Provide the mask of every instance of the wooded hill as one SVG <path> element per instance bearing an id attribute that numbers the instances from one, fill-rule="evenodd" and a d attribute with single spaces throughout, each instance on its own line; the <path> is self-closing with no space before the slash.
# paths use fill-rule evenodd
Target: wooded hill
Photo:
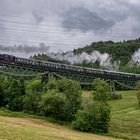
<path id="1" fill-rule="evenodd" d="M 100 52 L 101 54 L 106 53 L 111 57 L 111 61 L 112 65 L 114 62 L 119 62 L 119 70 L 122 71 L 129 72 L 140 73 L 140 65 L 131 61 L 134 54 L 136 52 L 140 49 L 140 38 L 133 40 L 122 41 L 118 42 L 108 41 L 103 42 L 105 41 L 94 42 L 90 45 L 88 45 L 82 48 L 74 49 L 72 53 L 74 53 L 74 55 L 79 55 L 83 53 L 84 52 L 88 54 L 90 54 L 95 50 Z M 64 63 L 68 63 L 68 61 L 64 61 L 56 60 L 50 57 L 49 58 L 47 54 L 37 54 L 39 55 L 35 55 L 31 58 L 42 60 L 46 60 L 52 62 Z M 75 65 L 85 66 L 87 67 L 98 68 L 103 68 L 98 61 L 97 61 L 93 63 L 89 62 L 91 63 L 83 62 Z M 63 56 L 67 54 L 68 52 L 62 54 Z M 130 64 L 131 62 L 131 66 Z"/>

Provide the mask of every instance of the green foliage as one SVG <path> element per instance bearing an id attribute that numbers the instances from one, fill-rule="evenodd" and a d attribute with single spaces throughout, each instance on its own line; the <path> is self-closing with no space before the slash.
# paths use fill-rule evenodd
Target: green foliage
<path id="1" fill-rule="evenodd" d="M 69 120 L 72 120 L 73 119 L 75 114 L 80 107 L 81 101 L 81 94 L 82 94 L 80 85 L 76 82 L 71 80 L 63 79 L 65 80 L 61 80 L 58 82 L 59 88 L 59 92 L 61 92 L 65 95 L 68 100 L 69 104 L 68 107 L 69 116 Z"/>
<path id="2" fill-rule="evenodd" d="M 41 101 L 41 94 L 39 93 L 35 93 L 30 92 L 26 93 L 26 94 L 23 100 L 24 105 L 23 106 L 23 110 L 26 112 L 31 113 L 35 114 L 33 113 L 38 113 L 39 102 Z"/>
<path id="3" fill-rule="evenodd" d="M 42 85 L 41 87 L 41 81 L 39 80 L 31 80 L 33 81 L 29 81 L 27 84 L 26 88 L 27 92 L 28 92 L 28 91 L 33 93 L 40 92 L 41 92 L 42 88 L 41 90 Z"/>
<path id="4" fill-rule="evenodd" d="M 44 96 L 40 104 L 40 105 L 39 109 L 40 107 L 41 112 L 43 115 L 51 117 L 57 120 L 65 121 L 67 117 L 67 104 L 68 102 L 66 98 L 63 94 L 59 93 L 55 92 L 57 91 L 52 90 L 51 91 L 47 91 L 49 92 L 45 94 L 45 98 Z"/>
<path id="5" fill-rule="evenodd" d="M 78 110 L 77 114 L 76 115 L 76 120 L 72 122 L 73 127 L 82 131 L 88 132 L 91 131 L 92 127 L 91 124 L 92 126 L 91 121 L 92 118 L 90 117 L 92 117 L 90 113 L 84 110 Z"/>
<path id="6" fill-rule="evenodd" d="M 84 131 L 91 132 L 96 132 L 107 133 L 109 125 L 110 117 L 110 108 L 108 104 L 104 102 L 96 101 L 93 102 L 89 104 L 87 103 L 85 107 L 82 108 L 84 109 L 79 110 L 76 115 L 76 120 L 72 123 L 74 128 Z"/>
<path id="7" fill-rule="evenodd" d="M 23 106 L 23 101 L 22 103 L 24 95 L 25 94 L 24 83 L 19 80 L 13 79 L 9 79 L 9 83 L 8 87 L 5 91 L 4 98 L 4 102 L 7 108 L 13 111 L 21 111 Z"/>
<path id="8" fill-rule="evenodd" d="M 139 39 L 125 41 L 119 42 L 108 41 L 102 42 L 104 41 L 94 42 L 90 45 L 88 45 L 82 48 L 74 49 L 73 52 L 76 55 L 78 55 L 84 52 L 90 54 L 95 50 L 100 52 L 101 53 L 108 53 L 111 57 L 112 58 L 111 61 L 112 63 L 116 62 L 120 63 L 119 66 L 120 66 L 120 70 L 122 71 L 136 73 L 140 73 L 140 67 L 135 65 L 134 66 L 130 66 L 129 63 L 131 60 L 133 53 L 139 49 L 140 47 L 140 38 L 137 38 Z M 54 60 L 50 58 L 45 54 L 39 54 L 32 57 L 34 59 L 42 60 L 46 60 L 51 62 L 64 63 L 66 64 L 67 63 L 65 60 L 65 62 L 57 60 Z M 84 61 L 82 64 L 75 64 L 81 66 L 95 68 L 102 68 L 97 60 L 95 63 L 88 63 Z"/>
<path id="9" fill-rule="evenodd" d="M 133 64 L 135 65 L 126 64 L 128 65 L 124 65 L 120 67 L 120 71 L 131 73 L 133 73 L 140 74 L 140 66 Z"/>
<path id="10" fill-rule="evenodd" d="M 100 132 L 107 133 L 109 125 L 110 117 L 110 113 L 111 111 L 109 106 L 106 101 L 107 101 L 108 97 L 109 89 L 109 85 L 103 80 L 99 79 L 95 79 L 93 84 L 94 92 L 93 92 L 91 97 L 93 97 L 92 100 L 85 100 L 84 98 L 82 105 L 82 109 L 80 109 L 76 115 L 76 120 L 72 123 L 74 128 L 89 132 L 89 131 L 96 132 Z"/>
<path id="11" fill-rule="evenodd" d="M 54 80 L 50 80 L 52 81 L 49 81 L 45 87 L 45 92 L 52 90 L 57 90 L 59 93 L 58 82 L 59 81 Z"/>
<path id="12" fill-rule="evenodd" d="M 76 82 L 71 80 L 64 79 L 62 80 L 53 80 L 48 83 L 45 89 L 47 90 L 45 90 L 47 93 L 53 90 L 55 90 L 55 92 L 60 93 L 60 97 L 61 96 L 63 95 L 66 99 L 67 103 L 65 110 L 66 110 L 64 114 L 65 118 L 66 121 L 70 121 L 73 120 L 74 117 L 77 111 L 80 107 L 81 101 L 81 94 L 82 94 L 80 85 Z"/>
<path id="13" fill-rule="evenodd" d="M 38 113 L 38 109 L 39 103 L 41 100 L 41 92 L 40 94 L 41 88 L 41 82 L 38 80 L 34 80 L 29 82 L 28 81 L 26 88 L 26 94 L 23 101 L 24 102 L 24 106 L 23 107 L 24 111 L 31 113 Z"/>
<path id="14" fill-rule="evenodd" d="M 121 66 L 126 65 L 131 59 L 132 54 L 140 48 L 140 39 L 135 39 L 137 40 L 131 40 L 120 42 L 107 41 L 105 42 L 102 41 L 98 42 L 94 42 L 90 45 L 83 48 L 76 49 L 74 52 L 76 54 L 82 54 L 80 53 L 84 52 L 90 53 L 95 50 L 102 52 L 100 53 L 105 53 L 105 52 L 111 55 L 112 57 L 112 62 L 116 61 L 120 61 L 121 62 Z"/>
<path id="15" fill-rule="evenodd" d="M 6 99 L 7 98 L 6 95 L 7 90 L 9 86 L 8 79 L 6 77 L 2 76 L 0 76 L 0 107 L 3 106 L 5 106 L 7 104 Z"/>
<path id="16" fill-rule="evenodd" d="M 109 94 L 110 88 L 108 83 L 103 80 L 98 78 L 99 79 L 95 79 L 93 83 L 93 90 L 94 90 L 93 94 L 93 98 L 96 100 L 105 101 L 109 99 Z"/>
<path id="17" fill-rule="evenodd" d="M 2 87 L 2 85 L 0 85 L 0 107 L 3 106 L 4 94 Z"/>

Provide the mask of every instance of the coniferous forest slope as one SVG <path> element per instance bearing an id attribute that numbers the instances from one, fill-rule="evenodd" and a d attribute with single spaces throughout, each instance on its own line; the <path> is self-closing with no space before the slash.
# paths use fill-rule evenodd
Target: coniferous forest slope
<path id="1" fill-rule="evenodd" d="M 134 40 L 120 41 L 121 42 L 106 41 L 94 42 L 90 44 L 92 45 L 88 45 L 82 48 L 74 49 L 73 51 L 69 51 L 64 53 L 51 53 L 51 52 L 44 54 L 40 54 L 32 56 L 32 58 L 41 60 L 45 60 L 53 62 L 64 63 L 78 65 L 87 67 L 98 68 L 115 70 L 129 72 L 136 73 L 140 73 L 140 38 Z"/>

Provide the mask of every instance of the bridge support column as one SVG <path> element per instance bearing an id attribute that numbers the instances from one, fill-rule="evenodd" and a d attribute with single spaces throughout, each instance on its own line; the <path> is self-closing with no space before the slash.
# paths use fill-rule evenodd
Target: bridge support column
<path id="1" fill-rule="evenodd" d="M 110 81 L 110 94 L 113 99 L 115 99 L 116 96 L 115 85 L 114 81 Z"/>
<path id="2" fill-rule="evenodd" d="M 51 80 L 52 80 L 56 79 L 53 73 L 45 73 L 47 74 L 43 75 L 42 79 L 42 83 L 48 84 L 47 83 Z"/>

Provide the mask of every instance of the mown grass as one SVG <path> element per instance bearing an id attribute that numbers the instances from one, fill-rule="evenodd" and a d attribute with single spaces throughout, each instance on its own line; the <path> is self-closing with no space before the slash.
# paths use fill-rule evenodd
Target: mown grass
<path id="1" fill-rule="evenodd" d="M 109 135 L 115 136 L 117 137 L 121 137 L 126 139 L 135 140 L 140 140 L 140 109 L 138 106 L 138 102 L 136 96 L 137 91 L 133 91 L 135 90 L 131 91 L 120 91 L 116 93 L 122 95 L 122 99 L 118 100 L 115 100 L 109 101 L 109 105 L 111 106 L 111 120 L 110 124 Z M 84 92 L 83 97 L 86 98 L 90 97 L 91 100 L 90 94 L 91 96 L 91 92 Z"/>
<path id="2" fill-rule="evenodd" d="M 110 104 L 112 108 L 112 112 L 111 117 L 112 115 L 111 122 L 110 133 L 114 133 L 115 135 L 119 135 L 129 139 L 133 139 L 135 140 L 139 139 L 140 140 L 140 108 L 138 106 L 138 102 L 136 96 L 136 92 L 138 91 L 125 91 L 121 92 L 118 92 L 122 95 L 123 99 L 122 100 L 110 101 L 109 104 Z"/>
<path id="3" fill-rule="evenodd" d="M 31 118 L 35 116 L 33 116 L 27 115 L 29 114 L 19 113 L 15 113 L 7 111 L 1 110 L 0 113 L 0 140 L 83 140 L 87 139 L 88 140 L 115 140 L 115 139 L 110 137 L 104 136 L 94 135 L 96 134 L 85 133 L 78 131 L 73 130 L 69 128 L 65 127 L 61 125 L 55 124 L 47 121 L 43 119 L 37 119 Z M 10 116 L 11 117 L 6 117 L 6 116 Z"/>

